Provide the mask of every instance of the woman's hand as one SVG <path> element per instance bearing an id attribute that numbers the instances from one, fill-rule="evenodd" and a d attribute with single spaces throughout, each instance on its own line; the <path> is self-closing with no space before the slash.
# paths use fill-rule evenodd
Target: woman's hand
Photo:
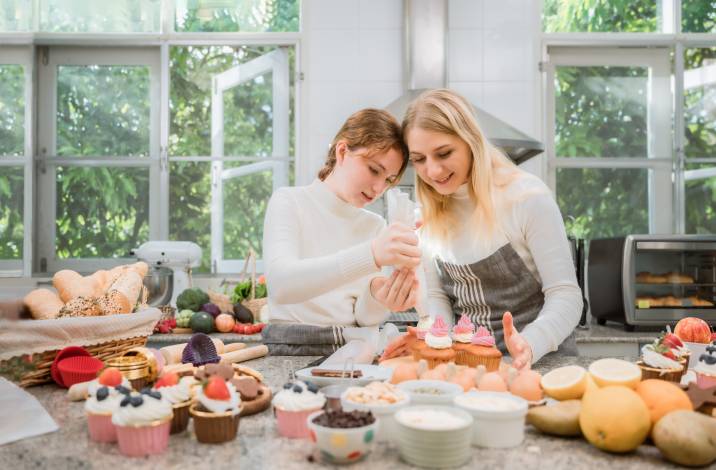
<path id="1" fill-rule="evenodd" d="M 418 290 L 418 282 L 413 270 L 405 269 L 395 270 L 389 278 L 383 276 L 372 279 L 370 286 L 371 295 L 379 302 L 392 311 L 397 312 L 401 312 L 409 309 L 415 306 L 417 300 Z"/>
<path id="2" fill-rule="evenodd" d="M 531 367 L 532 359 L 532 352 L 531 347 L 527 341 L 518 333 L 513 324 L 513 318 L 510 312 L 505 312 L 502 319 L 505 343 L 509 353 L 512 358 L 512 366 L 519 370 Z"/>
<path id="3" fill-rule="evenodd" d="M 372 241 L 371 248 L 375 263 L 380 269 L 384 266 L 394 266 L 400 268 L 415 268 L 420 262 L 421 251 L 418 246 L 418 237 L 411 228 L 402 223 L 394 222 L 382 230 L 380 234 Z"/>
<path id="4" fill-rule="evenodd" d="M 400 336 L 388 344 L 379 360 L 380 361 L 410 354 L 410 348 L 413 342 L 417 340 L 416 328 L 412 327 L 408 327 L 408 332 L 405 334 Z"/>

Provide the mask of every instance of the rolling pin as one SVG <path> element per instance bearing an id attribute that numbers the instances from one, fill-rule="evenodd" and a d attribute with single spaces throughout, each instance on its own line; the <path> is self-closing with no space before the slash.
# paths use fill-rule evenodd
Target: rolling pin
<path id="1" fill-rule="evenodd" d="M 242 362 L 262 357 L 268 355 L 268 349 L 266 345 L 260 345 L 220 354 L 219 355 L 223 362 L 234 363 Z"/>

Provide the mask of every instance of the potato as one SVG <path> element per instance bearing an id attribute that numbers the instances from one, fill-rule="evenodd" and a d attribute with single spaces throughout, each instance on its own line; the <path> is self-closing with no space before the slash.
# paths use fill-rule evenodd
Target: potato
<path id="1" fill-rule="evenodd" d="M 708 465 L 716 460 L 716 419 L 708 417 L 698 412 L 683 410 L 678 410 L 667 414 L 656 423 L 652 432 L 652 439 L 665 458 L 675 463 L 686 466 L 703 466 Z"/>
<path id="2" fill-rule="evenodd" d="M 581 401 L 574 399 L 559 402 L 553 405 L 542 406 L 531 408 L 527 414 L 527 423 L 531 424 L 543 433 L 560 436 L 580 436 L 581 432 L 579 422 L 579 418 L 581 407 Z"/>

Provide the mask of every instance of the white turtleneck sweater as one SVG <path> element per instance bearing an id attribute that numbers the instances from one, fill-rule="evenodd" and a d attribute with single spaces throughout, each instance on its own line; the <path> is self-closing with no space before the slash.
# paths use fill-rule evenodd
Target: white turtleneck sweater
<path id="1" fill-rule="evenodd" d="M 533 362 L 553 351 L 569 336 L 577 325 L 582 312 L 583 302 L 560 211 L 549 190 L 543 182 L 534 176 L 521 172 L 519 177 L 493 195 L 499 227 L 491 237 L 475 236 L 479 232 L 474 213 L 475 206 L 469 197 L 467 185 L 463 185 L 453 196 L 453 210 L 458 223 L 451 231 L 453 237 L 448 243 L 432 240 L 425 236 L 421 237 L 427 281 L 427 288 L 429 311 L 442 316 L 451 325 L 453 321 L 452 305 L 441 285 L 433 258 L 438 257 L 446 262 L 463 265 L 475 263 L 488 257 L 509 242 L 525 264 L 530 273 L 540 282 L 546 300 L 537 318 L 520 332 L 532 348 Z"/>
<path id="2" fill-rule="evenodd" d="M 374 326 L 383 322 L 388 316 L 388 309 L 374 299 L 370 292 L 370 280 L 380 273 L 372 255 L 371 242 L 385 226 L 385 221 L 379 216 L 366 210 L 357 208 L 342 200 L 321 181 L 317 179 L 308 186 L 279 188 L 271 197 L 266 212 L 263 243 L 265 269 L 268 291 L 269 318 L 271 323 L 299 323 L 323 326 L 338 325 Z"/>

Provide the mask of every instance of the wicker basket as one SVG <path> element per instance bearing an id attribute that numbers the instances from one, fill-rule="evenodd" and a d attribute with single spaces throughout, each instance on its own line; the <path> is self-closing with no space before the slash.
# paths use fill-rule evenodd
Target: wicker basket
<path id="1" fill-rule="evenodd" d="M 32 354 L 22 354 L 0 361 L 0 374 L 17 383 L 22 387 L 28 387 L 52 382 L 51 367 L 57 353 L 66 346 L 58 344 L 56 348 Z M 119 339 L 112 339 L 96 344 L 88 344 L 78 337 L 76 344 L 81 345 L 93 356 L 105 362 L 110 359 L 121 356 L 133 348 L 145 345 L 153 327 L 160 315 L 159 311 L 154 310 L 155 313 L 147 312 L 147 317 L 153 320 L 146 320 L 146 326 L 142 326 L 142 334 L 128 338 L 121 338 L 127 331 L 112 331 L 112 335 Z M 26 320 L 31 327 L 36 324 L 40 327 L 40 322 L 54 322 L 60 320 Z M 105 317 L 85 317 L 92 319 L 89 321 L 100 322 Z M 80 318 L 67 319 L 72 321 Z M 47 328 L 47 324 L 45 323 L 43 328 Z"/>
<path id="2" fill-rule="evenodd" d="M 254 321 L 260 321 L 260 311 L 267 303 L 267 298 L 255 298 L 255 290 L 257 281 L 256 272 L 256 253 L 250 248 L 248 256 L 245 262 L 243 270 L 240 276 L 240 282 L 244 280 L 247 275 L 250 276 L 251 282 L 251 289 L 249 298 L 242 301 L 241 304 L 245 306 L 252 314 L 254 318 Z M 249 273 L 248 269 L 250 264 L 251 269 Z"/>

